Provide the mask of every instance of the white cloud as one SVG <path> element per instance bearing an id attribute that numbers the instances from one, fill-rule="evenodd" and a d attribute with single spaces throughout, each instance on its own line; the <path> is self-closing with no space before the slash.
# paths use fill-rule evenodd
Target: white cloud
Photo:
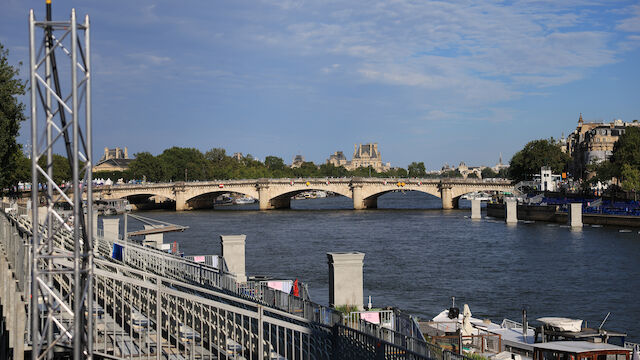
<path id="1" fill-rule="evenodd" d="M 581 6 L 597 7 L 611 2 L 582 0 L 553 1 L 549 0 L 521 0 L 510 5 L 500 2 L 474 1 L 459 1 L 445 2 L 433 1 L 415 2 L 399 0 L 341 4 L 304 5 L 301 11 L 329 13 L 329 16 L 307 17 L 306 21 L 289 24 L 280 31 L 272 31 L 270 36 L 278 39 L 277 44 L 301 55 L 320 55 L 333 54 L 350 58 L 355 63 L 351 74 L 369 81 L 431 89 L 446 89 L 456 92 L 469 99 L 499 101 L 516 97 L 523 91 L 536 91 L 533 89 L 518 89 L 518 86 L 555 86 L 581 79 L 589 69 L 616 62 L 620 47 L 616 47 L 614 36 L 606 26 L 592 21 L 592 9 L 582 9 Z M 629 30 L 632 19 L 627 19 L 617 26 Z M 636 21 L 633 26 L 640 26 L 640 21 Z M 488 97 L 489 90 L 496 92 Z"/>
<path id="2" fill-rule="evenodd" d="M 158 66 L 167 64 L 173 61 L 171 58 L 166 56 L 160 56 L 151 54 L 141 53 L 133 53 L 128 55 L 130 57 L 140 61 L 142 65 L 153 65 Z"/>
<path id="3" fill-rule="evenodd" d="M 629 9 L 633 16 L 622 20 L 617 24 L 616 29 L 623 31 L 630 32 L 640 32 L 640 5 L 634 5 Z"/>

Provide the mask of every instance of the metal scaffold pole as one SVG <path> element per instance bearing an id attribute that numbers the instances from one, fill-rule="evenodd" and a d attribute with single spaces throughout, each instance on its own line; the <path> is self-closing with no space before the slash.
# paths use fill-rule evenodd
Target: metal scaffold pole
<path id="1" fill-rule="evenodd" d="M 45 21 L 36 21 L 33 9 L 29 13 L 31 116 L 32 176 L 31 210 L 32 230 L 31 282 L 29 311 L 32 359 L 53 359 L 56 353 L 66 353 L 76 359 L 92 359 L 93 314 L 93 242 L 92 157 L 91 109 L 90 45 L 89 16 L 78 24 L 74 8 L 68 21 L 52 21 L 51 0 L 47 0 Z M 56 167 L 67 166 L 55 162 L 53 153 L 57 150 L 65 151 L 71 173 L 71 179 L 56 179 Z M 73 237 L 73 249 L 59 240 L 63 234 Z M 59 66 L 59 60 L 69 66 Z"/>

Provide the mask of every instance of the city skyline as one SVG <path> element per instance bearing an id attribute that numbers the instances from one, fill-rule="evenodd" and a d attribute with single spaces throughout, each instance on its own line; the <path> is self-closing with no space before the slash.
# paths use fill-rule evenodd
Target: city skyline
<path id="1" fill-rule="evenodd" d="M 89 12 L 92 22 L 94 153 L 97 157 L 103 147 L 128 146 L 131 154 L 145 150 L 155 154 L 172 146 L 195 147 L 204 152 L 215 146 L 261 158 L 273 154 L 289 162 L 295 154 L 303 154 L 307 160 L 322 164 L 337 149 L 348 154 L 353 143 L 379 142 L 384 162 L 405 168 L 411 161 L 423 161 L 430 170 L 445 164 L 495 165 L 501 152 L 505 162 L 529 140 L 571 133 L 582 111 L 585 121 L 609 122 L 618 117 L 628 122 L 640 118 L 637 102 L 640 80 L 640 6 L 637 1 L 574 1 L 538 1 L 421 3 L 391 2 L 308 3 L 303 1 L 199 3 L 194 4 L 54 1 L 54 19 L 67 18 L 72 6 L 81 16 Z M 38 19 L 44 16 L 43 1 L 7 1 L 0 15 L 0 40 L 9 50 L 12 65 L 22 61 L 21 78 L 27 78 L 27 10 L 33 6 Z M 19 140 L 28 143 L 29 125 L 24 122 Z M 21 100 L 28 106 L 28 96 Z"/>

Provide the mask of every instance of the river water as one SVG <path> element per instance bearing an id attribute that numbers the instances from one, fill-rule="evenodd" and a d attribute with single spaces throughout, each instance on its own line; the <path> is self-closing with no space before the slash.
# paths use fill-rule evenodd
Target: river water
<path id="1" fill-rule="evenodd" d="M 364 252 L 364 296 L 372 295 L 373 306 L 396 306 L 423 319 L 429 319 L 451 305 L 451 296 L 456 296 L 456 304 L 468 303 L 474 316 L 499 322 L 506 317 L 520 322 L 522 308 L 526 306 L 530 320 L 548 315 L 584 319 L 590 327 L 597 327 L 607 314 L 612 312 L 604 328 L 627 332 L 629 341 L 640 342 L 640 235 L 637 229 L 625 233 L 614 227 L 597 228 L 586 226 L 578 231 L 548 223 L 520 223 L 508 226 L 502 220 L 484 219 L 471 221 L 468 202 L 461 201 L 462 210 L 441 210 L 440 199 L 426 194 L 408 192 L 386 194 L 378 199 L 378 209 L 354 211 L 350 199 L 341 197 L 307 200 L 293 200 L 291 210 L 257 211 L 257 204 L 226 206 L 218 209 L 186 212 L 149 211 L 141 215 L 190 227 L 183 233 L 165 233 L 165 243 L 177 241 L 185 255 L 220 254 L 219 234 L 246 234 L 246 269 L 248 275 L 268 275 L 307 282 L 313 301 L 326 305 L 328 301 L 328 277 L 327 252 L 350 251 Z M 130 221 L 130 229 L 142 228 L 138 222 Z"/>

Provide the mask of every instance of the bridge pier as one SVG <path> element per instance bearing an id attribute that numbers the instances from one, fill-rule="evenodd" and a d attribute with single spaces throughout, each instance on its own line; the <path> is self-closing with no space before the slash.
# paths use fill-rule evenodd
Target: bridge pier
<path id="1" fill-rule="evenodd" d="M 291 198 L 286 196 L 271 198 L 268 185 L 258 184 L 259 206 L 259 210 L 282 209 L 289 209 L 290 207 Z"/>
<path id="2" fill-rule="evenodd" d="M 193 209 L 187 204 L 186 194 L 184 190 L 176 190 L 175 192 L 176 202 L 175 200 L 176 211 L 180 211 L 191 210 Z"/>
<path id="3" fill-rule="evenodd" d="M 352 187 L 352 193 L 353 207 L 355 210 L 370 209 L 377 208 L 377 197 L 372 196 L 368 198 L 364 198 L 361 184 L 353 184 Z"/>
<path id="4" fill-rule="evenodd" d="M 456 197 L 453 197 L 453 191 L 451 186 L 440 185 L 441 200 L 442 204 L 442 209 L 459 209 L 459 204 L 460 196 Z"/>

